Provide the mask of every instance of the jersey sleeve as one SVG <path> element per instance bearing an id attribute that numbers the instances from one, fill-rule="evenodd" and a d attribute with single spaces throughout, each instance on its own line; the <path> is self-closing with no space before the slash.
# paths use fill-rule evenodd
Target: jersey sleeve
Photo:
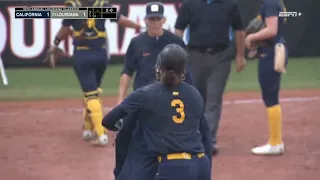
<path id="1" fill-rule="evenodd" d="M 270 1 L 265 1 L 264 4 L 265 18 L 271 17 L 273 16 L 277 16 L 278 18 L 279 14 L 279 10 L 278 3 L 274 0 L 268 0 Z"/>
<path id="2" fill-rule="evenodd" d="M 231 25 L 234 30 L 244 30 L 243 19 L 241 15 L 238 3 L 236 1 L 232 1 L 229 13 L 230 13 L 231 21 Z"/>
<path id="3" fill-rule="evenodd" d="M 137 54 L 136 56 L 137 51 L 136 50 L 135 39 L 132 39 L 130 43 L 126 53 L 125 56 L 124 60 L 123 69 L 121 74 L 126 74 L 131 77 L 132 77 L 134 72 L 136 71 L 137 67 Z"/>
<path id="4" fill-rule="evenodd" d="M 125 117 L 130 114 L 130 116 L 135 116 L 131 114 L 137 114 L 144 103 L 144 94 L 142 89 L 138 89 L 130 94 L 124 101 L 113 109 L 103 118 L 102 125 L 106 128 L 112 131 L 117 131 L 118 129 L 116 126 L 117 122 Z M 138 119 L 136 118 L 126 118 L 126 120 L 131 121 L 135 121 Z M 133 122 L 128 122 L 131 123 Z"/>
<path id="5" fill-rule="evenodd" d="M 175 29 L 181 30 L 185 30 L 185 29 L 188 25 L 190 22 L 190 14 L 188 6 L 189 6 L 189 2 L 188 0 L 184 0 L 184 1 L 181 6 L 178 13 L 178 17 L 177 17 L 175 25 Z"/>

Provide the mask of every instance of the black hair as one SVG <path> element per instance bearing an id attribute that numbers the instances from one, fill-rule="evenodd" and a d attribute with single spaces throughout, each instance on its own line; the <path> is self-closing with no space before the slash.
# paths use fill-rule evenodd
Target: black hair
<path id="1" fill-rule="evenodd" d="M 176 44 L 170 44 L 166 46 L 165 46 L 163 50 L 159 53 L 157 60 L 157 68 L 161 69 L 162 74 L 158 74 L 159 79 L 169 88 L 173 88 L 177 85 L 180 84 L 184 77 L 184 74 L 186 69 L 188 57 L 188 54 L 180 45 Z"/>

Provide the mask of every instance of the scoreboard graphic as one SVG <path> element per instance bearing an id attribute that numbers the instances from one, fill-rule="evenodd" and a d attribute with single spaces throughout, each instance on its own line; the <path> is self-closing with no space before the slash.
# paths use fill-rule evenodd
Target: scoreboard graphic
<path id="1" fill-rule="evenodd" d="M 15 9 L 15 18 L 18 19 L 88 19 L 92 18 L 97 19 L 117 19 L 117 8 L 115 7 L 106 7 L 102 8 L 92 7 L 18 7 L 16 8 Z"/>

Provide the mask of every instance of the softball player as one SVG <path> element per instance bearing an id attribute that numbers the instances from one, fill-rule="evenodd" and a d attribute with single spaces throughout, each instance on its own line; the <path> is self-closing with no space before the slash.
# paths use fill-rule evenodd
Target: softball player
<path id="1" fill-rule="evenodd" d="M 125 59 L 120 79 L 119 87 L 118 104 L 122 102 L 126 95 L 131 80 L 134 73 L 136 73 L 134 80 L 133 89 L 137 89 L 155 82 L 156 80 L 156 74 L 154 68 L 156 64 L 156 59 L 161 50 L 168 44 L 174 43 L 184 47 L 185 45 L 182 39 L 170 32 L 163 29 L 163 25 L 167 19 L 164 16 L 164 7 L 162 3 L 158 2 L 151 2 L 146 5 L 146 13 L 145 22 L 147 26 L 147 31 L 140 34 L 131 40 L 125 56 Z M 134 144 L 136 150 L 145 144 L 138 134 L 139 124 L 135 125 L 135 121 L 127 121 L 126 119 L 123 129 L 118 134 L 115 140 L 116 158 L 116 167 L 114 173 L 116 177 L 119 175 L 120 171 L 124 172 L 125 170 L 122 171 L 122 167 L 126 159 L 129 149 L 129 145 Z M 192 82 L 190 71 L 187 70 L 186 75 L 185 82 L 191 84 Z M 134 129 L 136 129 L 135 137 L 131 137 L 133 136 Z M 122 173 L 121 176 L 130 174 L 132 173 Z M 150 165 L 146 168 L 154 169 Z M 129 116 L 125 118 L 136 118 Z M 144 164 L 144 160 L 139 160 Z M 153 175 L 155 173 L 149 173 Z M 141 172 L 143 174 L 147 173 Z M 149 171 L 145 168 L 146 171 Z"/>
<path id="2" fill-rule="evenodd" d="M 258 77 L 262 93 L 262 97 L 265 105 L 267 107 L 267 111 L 269 123 L 269 140 L 267 144 L 259 147 L 253 148 L 251 153 L 258 155 L 276 155 L 284 153 L 284 144 L 282 140 L 282 116 L 281 107 L 279 104 L 279 94 L 281 79 L 281 73 L 283 73 L 283 68 L 276 68 L 279 62 L 284 67 L 287 62 L 287 51 L 283 34 L 284 23 L 285 19 L 279 16 L 279 12 L 285 11 L 284 3 L 279 0 L 263 0 L 260 9 L 259 17 L 264 21 L 266 27 L 255 33 L 248 35 L 245 40 L 245 43 L 248 49 L 254 50 L 253 43 L 260 41 L 272 39 L 273 44 L 265 47 L 260 47 L 257 49 L 259 58 L 258 69 Z"/>
<path id="3" fill-rule="evenodd" d="M 92 140 L 100 145 L 106 145 L 108 142 L 108 137 L 105 130 L 101 124 L 103 116 L 102 113 L 102 105 L 100 99 L 101 89 L 99 88 L 105 71 L 107 66 L 108 59 L 106 47 L 107 35 L 105 25 L 105 19 L 89 19 L 83 20 L 63 19 L 62 26 L 55 38 L 53 47 L 51 47 L 48 54 L 50 55 L 56 51 L 59 43 L 69 35 L 71 25 L 73 28 L 74 61 L 73 66 L 74 70 L 84 93 L 84 118 L 85 120 L 84 125 L 83 138 L 86 140 Z M 77 7 L 85 6 L 94 7 L 107 7 L 111 5 L 103 0 L 98 0 L 94 1 L 88 0 L 69 0 L 64 3 L 68 6 Z M 125 17 L 119 14 L 118 15 L 117 22 L 122 26 L 134 28 L 140 28 L 140 26 L 129 20 Z M 50 63 L 54 66 L 55 62 Z"/>
<path id="4" fill-rule="evenodd" d="M 211 168 L 209 159 L 205 153 L 205 149 L 202 140 L 202 136 L 199 129 L 202 123 L 206 123 L 203 113 L 204 105 L 201 95 L 195 87 L 183 82 L 188 57 L 187 53 L 181 46 L 174 44 L 168 44 L 160 53 L 157 59 L 157 76 L 160 82 L 143 87 L 135 91 L 126 98 L 123 102 L 108 113 L 104 118 L 102 122 L 103 126 L 111 130 L 116 130 L 115 125 L 119 119 L 123 118 L 129 114 L 133 114 L 137 117 L 125 120 L 135 121 L 138 119 L 141 127 L 144 140 L 148 150 L 154 154 L 154 157 L 158 159 L 158 172 L 155 179 L 170 180 L 184 179 L 193 180 L 207 180 L 211 179 Z"/>

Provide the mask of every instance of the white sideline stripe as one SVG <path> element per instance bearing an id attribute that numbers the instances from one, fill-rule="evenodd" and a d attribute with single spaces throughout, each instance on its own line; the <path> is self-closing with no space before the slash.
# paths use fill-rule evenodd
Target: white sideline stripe
<path id="1" fill-rule="evenodd" d="M 64 108 L 44 109 L 28 108 L 30 109 L 25 108 L 27 109 L 22 109 L 4 112 L 5 111 L 1 112 L 0 110 L 0 116 L 16 115 L 27 114 L 42 114 L 57 113 L 61 113 L 82 112 L 83 108 Z M 282 103 L 305 102 L 319 101 L 320 97 L 299 97 L 297 98 L 281 98 L 280 100 Z M 262 99 L 251 99 L 249 100 L 239 100 L 225 101 L 224 100 L 223 105 L 230 105 L 249 104 L 257 104 L 262 103 Z M 106 107 L 102 109 L 105 111 L 109 111 L 113 107 Z"/>
<path id="2" fill-rule="evenodd" d="M 280 102 L 305 102 L 316 101 L 320 100 L 320 97 L 298 97 L 296 98 L 280 98 Z M 262 100 L 260 99 L 252 99 L 250 100 L 239 100 L 229 101 L 225 101 L 224 100 L 223 105 L 240 104 L 255 104 L 262 103 Z"/>

